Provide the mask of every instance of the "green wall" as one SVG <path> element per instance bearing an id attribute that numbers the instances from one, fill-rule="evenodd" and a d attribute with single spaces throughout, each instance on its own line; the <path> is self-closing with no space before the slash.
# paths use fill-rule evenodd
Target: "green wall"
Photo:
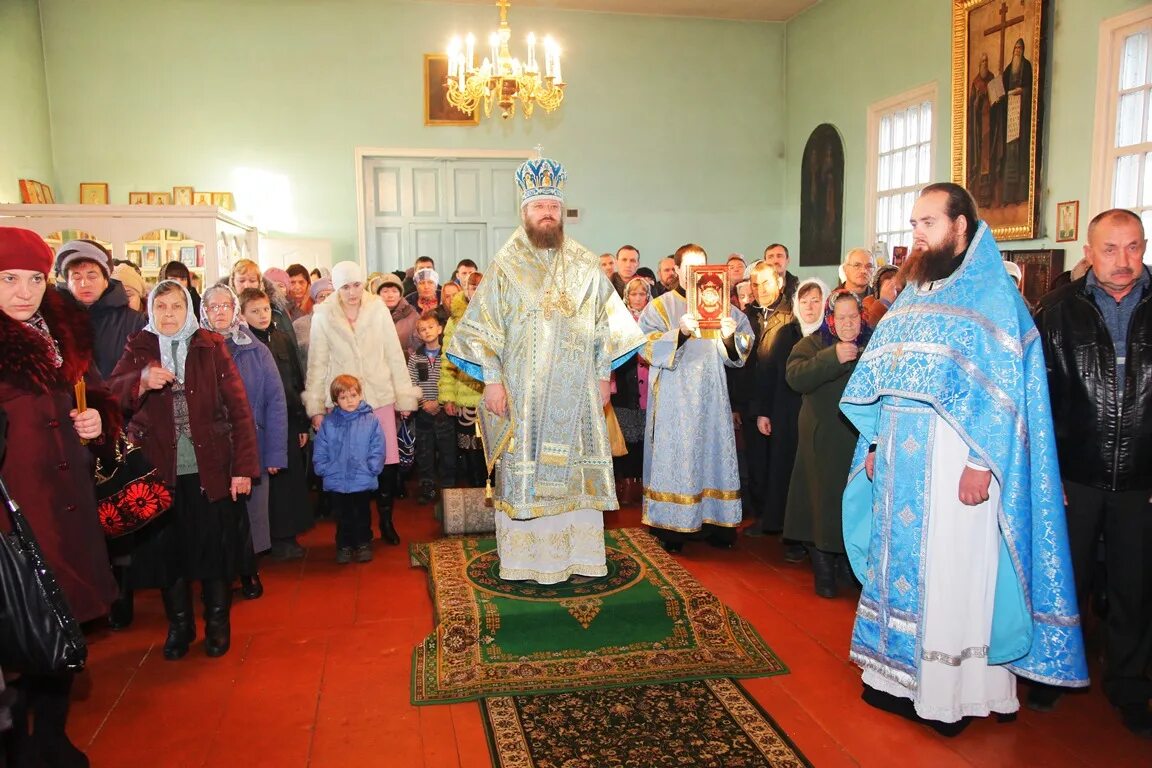
<path id="1" fill-rule="evenodd" d="M 569 203 L 582 209 L 582 221 L 571 232 L 591 249 L 608 250 L 633 241 L 649 266 L 687 240 L 696 240 L 717 255 L 762 250 L 783 193 L 783 25 L 515 9 L 509 18 L 516 41 L 532 31 L 557 35 L 565 52 L 566 102 L 556 114 L 504 122 L 493 117 L 474 128 L 424 127 L 422 53 L 442 51 L 451 35 L 472 30 L 483 40 L 496 25 L 496 8 L 361 0 L 117 0 L 41 0 L 57 176 L 73 202 L 79 181 L 108 181 L 113 203 L 125 203 L 129 190 L 162 190 L 185 184 L 208 190 L 228 190 L 237 167 L 285 175 L 290 182 L 298 225 L 293 235 L 333 239 L 335 259 L 353 257 L 357 246 L 354 147 L 528 150 L 538 144 L 569 167 Z"/>
<path id="2" fill-rule="evenodd" d="M 0 0 L 0 72 L 4 72 L 4 81 L 0 88 L 0 98 L 6 106 L 0 113 L 0 203 L 21 203 L 18 178 L 31 178 L 52 186 L 57 194 L 53 169 L 49 109 L 44 67 L 39 14 L 37 0 Z"/>
<path id="3" fill-rule="evenodd" d="M 868 108 L 872 104 L 930 82 L 937 84 L 936 179 L 949 180 L 951 171 L 951 3 L 946 0 L 825 0 L 787 23 L 786 90 L 787 169 L 781 199 L 786 203 L 778 218 L 786 243 L 798 243 L 801 153 L 809 135 L 818 123 L 830 122 L 840 130 L 845 146 L 844 248 L 866 246 L 864 212 Z M 1063 247 L 1069 259 L 1079 258 L 1079 244 L 1054 242 L 1056 202 L 1081 200 L 1080 234 L 1082 238 L 1091 213 L 1086 211 L 1094 124 L 1099 22 L 1143 5 L 1142 0 L 1057 0 L 1049 48 L 1049 80 L 1043 96 L 1046 101 L 1039 228 L 1040 240 L 1005 242 L 1005 248 Z M 828 276 L 834 275 L 834 269 L 809 270 Z"/>

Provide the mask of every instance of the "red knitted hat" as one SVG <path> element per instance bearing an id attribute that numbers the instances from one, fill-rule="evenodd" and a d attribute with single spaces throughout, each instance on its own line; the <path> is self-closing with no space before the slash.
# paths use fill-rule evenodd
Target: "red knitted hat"
<path id="1" fill-rule="evenodd" d="M 54 257 L 52 250 L 40 235 L 30 230 L 12 227 L 0 227 L 0 270 L 10 270 L 15 269 L 39 271 L 47 275 L 52 271 Z"/>

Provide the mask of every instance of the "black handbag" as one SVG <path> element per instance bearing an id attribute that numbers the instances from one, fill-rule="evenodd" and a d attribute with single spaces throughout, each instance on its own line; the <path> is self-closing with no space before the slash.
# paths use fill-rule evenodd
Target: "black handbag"
<path id="1" fill-rule="evenodd" d="M 11 534 L 0 534 L 0 667 L 7 671 L 38 675 L 80 671 L 84 668 L 87 657 L 86 641 L 26 519 L 0 477 L 0 499 L 7 508 L 12 525 Z"/>
<path id="2" fill-rule="evenodd" d="M 131 443 L 121 434 L 114 443 L 114 456 L 97 459 L 95 475 L 98 518 L 106 536 L 113 538 L 131 533 L 155 519 L 173 504 L 172 490 L 161 479 L 158 472 L 147 460 L 141 447 Z"/>

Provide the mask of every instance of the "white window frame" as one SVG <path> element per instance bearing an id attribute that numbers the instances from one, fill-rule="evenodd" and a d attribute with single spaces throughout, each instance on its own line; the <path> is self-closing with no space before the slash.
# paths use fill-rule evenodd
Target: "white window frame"
<path id="1" fill-rule="evenodd" d="M 1129 146 L 1120 152 L 1115 145 L 1117 111 L 1119 100 L 1118 82 L 1123 37 L 1152 22 L 1152 4 L 1102 21 L 1099 35 L 1095 119 L 1092 151 L 1088 217 L 1112 207 L 1113 179 L 1116 157 L 1121 154 L 1129 154 L 1147 149 L 1136 149 L 1142 145 Z"/>
<path id="2" fill-rule="evenodd" d="M 937 85 L 931 82 L 870 105 L 867 112 L 867 153 L 865 181 L 865 201 L 866 241 L 870 247 L 877 242 L 876 215 L 879 193 L 878 188 L 879 128 L 882 117 L 888 113 L 927 101 L 932 103 L 932 137 L 929 143 L 929 166 L 934 172 L 936 167 L 936 159 L 938 128 L 940 118 Z"/>

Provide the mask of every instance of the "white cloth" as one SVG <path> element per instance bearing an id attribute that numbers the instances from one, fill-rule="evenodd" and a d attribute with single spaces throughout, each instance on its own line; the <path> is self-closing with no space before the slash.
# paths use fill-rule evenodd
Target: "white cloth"
<path id="1" fill-rule="evenodd" d="M 514 520 L 499 512 L 495 514 L 497 544 L 500 566 L 499 577 L 511 581 L 533 580 L 541 584 L 561 583 L 574 575 L 592 577 L 599 577 L 607 574 L 604 538 L 603 512 L 599 510 L 579 509 L 571 512 L 541 517 L 529 520 Z"/>
<path id="2" fill-rule="evenodd" d="M 870 687 L 913 700 L 918 716 L 944 722 L 955 722 L 966 716 L 986 716 L 992 712 L 1011 713 L 1019 709 L 1014 675 L 1004 667 L 987 665 L 998 563 L 999 534 L 997 516 L 1001 488 L 993 477 L 988 501 L 976 506 L 963 505 L 958 498 L 959 482 L 969 451 L 962 437 L 944 420 L 936 415 L 926 552 L 924 612 L 919 685 L 915 692 L 866 668 L 862 680 Z"/>

